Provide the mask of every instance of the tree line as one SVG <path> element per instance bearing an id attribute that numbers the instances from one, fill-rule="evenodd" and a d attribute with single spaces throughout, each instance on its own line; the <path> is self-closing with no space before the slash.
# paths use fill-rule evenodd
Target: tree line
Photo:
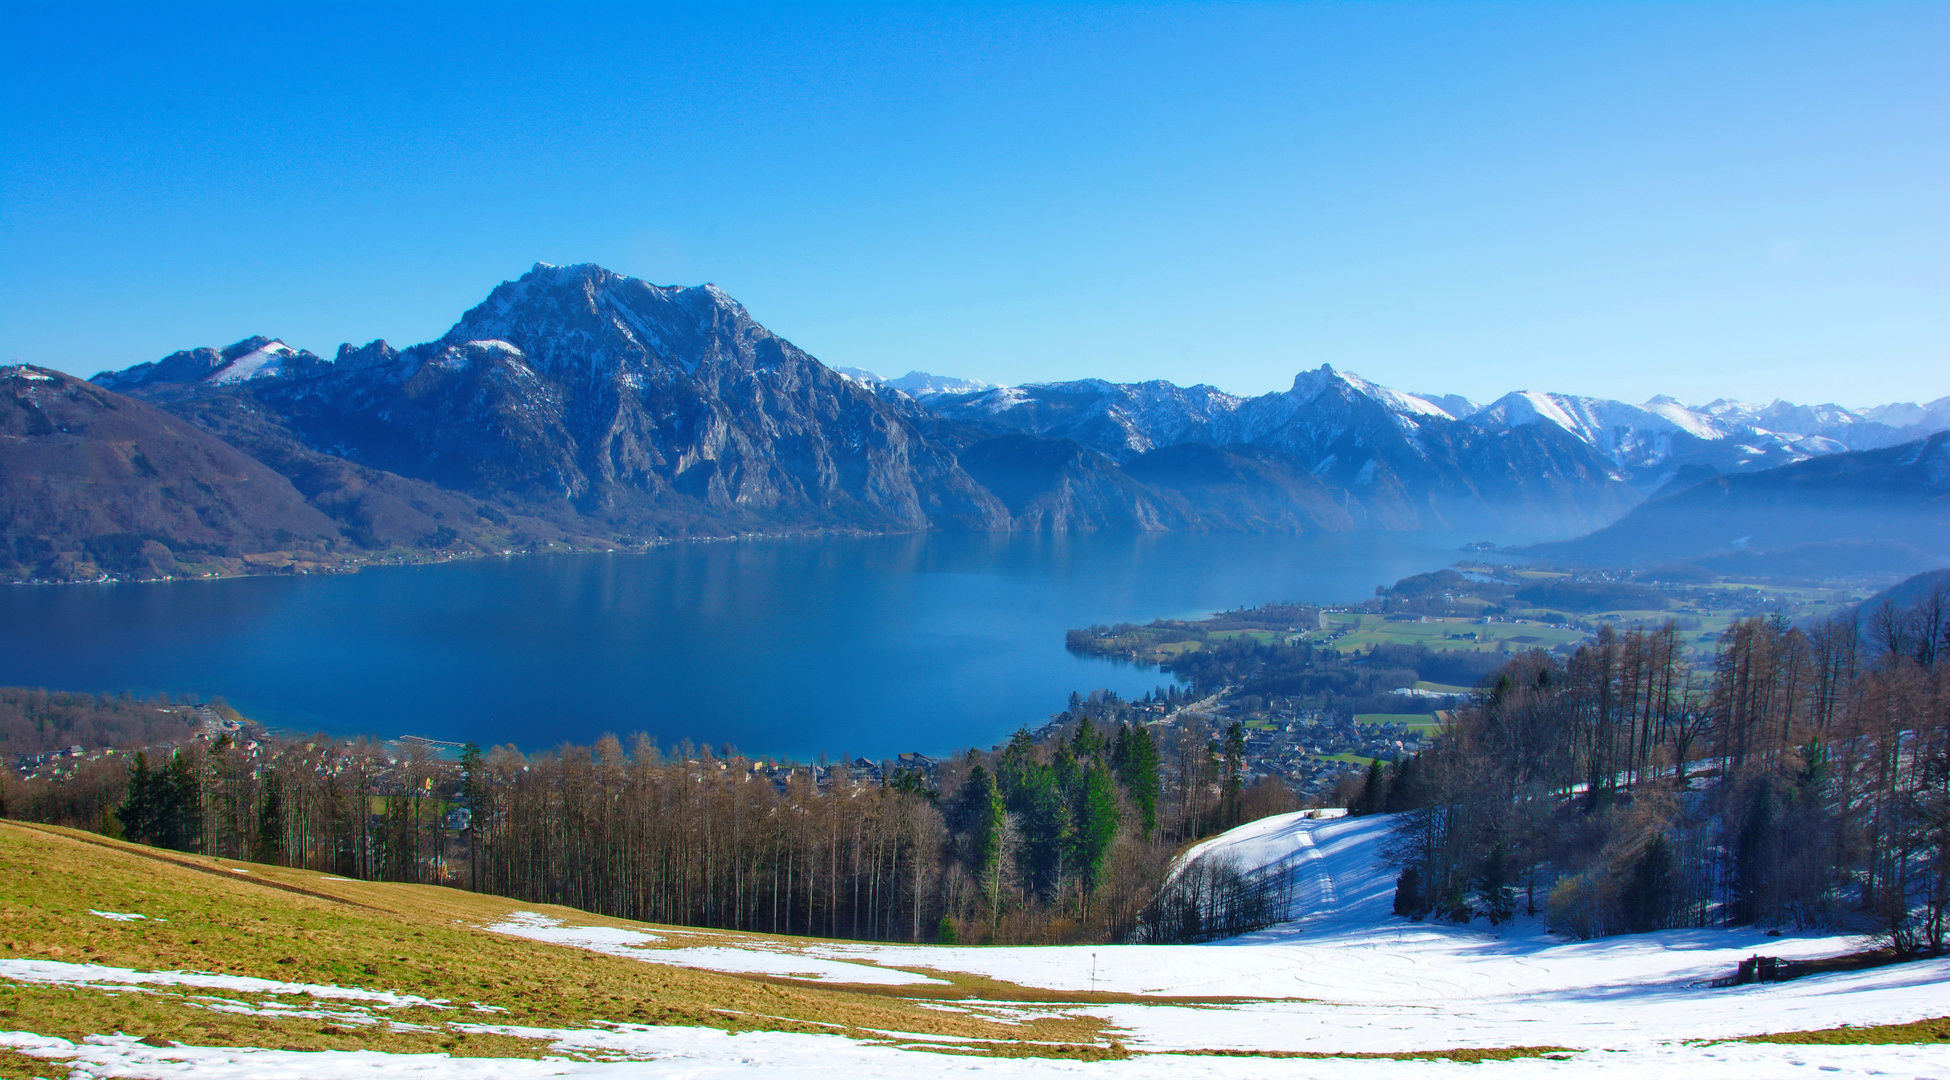
<path id="1" fill-rule="evenodd" d="M 1536 652 L 1511 660 L 1429 749 L 1396 765 L 1373 764 L 1353 806 L 1359 812 L 1399 812 L 1389 851 L 1399 870 L 1395 909 L 1413 917 L 1505 920 L 1521 910 L 1581 936 L 1725 923 L 1871 929 L 1897 952 L 1942 954 L 1950 930 L 1950 592 L 1940 588 L 1914 605 L 1850 613 L 1802 628 L 1768 616 L 1735 622 L 1707 662 L 1693 662 L 1675 625 L 1604 630 L 1565 659 Z"/>
<path id="2" fill-rule="evenodd" d="M 442 760 L 427 747 L 326 739 L 192 740 L 168 752 L 95 762 L 71 779 L 14 791 L 13 813 L 181 850 L 320 870 L 356 879 L 438 883 L 651 922 L 861 939 L 1028 943 L 1130 940 L 1145 926 L 1184 925 L 1184 896 L 1169 897 L 1170 921 L 1152 911 L 1177 849 L 1253 816 L 1298 807 L 1298 798 L 1275 781 L 1242 789 L 1243 734 L 1193 721 L 1162 728 L 1114 720 L 1129 707 L 1102 693 L 1079 699 L 1041 739 L 1023 729 L 995 752 L 967 751 L 926 774 L 895 770 L 876 780 L 840 764 L 778 768 L 686 743 L 667 751 L 645 736 L 526 755 L 511 747 L 467 748 L 458 762 Z M 1239 902 L 1214 890 L 1202 926 L 1218 925 Z"/>

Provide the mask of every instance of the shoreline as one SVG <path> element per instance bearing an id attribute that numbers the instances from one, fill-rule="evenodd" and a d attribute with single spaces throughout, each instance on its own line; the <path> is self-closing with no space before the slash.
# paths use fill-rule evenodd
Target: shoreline
<path id="1" fill-rule="evenodd" d="M 498 551 L 429 552 L 418 549 L 393 549 L 363 557 L 304 558 L 287 551 L 262 552 L 224 558 L 216 571 L 207 573 L 140 577 L 109 575 L 55 579 L 13 578 L 0 583 L 9 586 L 75 586 L 204 582 L 256 577 L 287 577 L 355 574 L 367 568 L 390 566 L 429 566 L 491 558 L 513 558 L 552 555 L 639 554 L 677 545 L 813 539 L 842 537 L 863 539 L 926 534 L 941 530 L 885 530 L 834 529 L 776 533 L 754 532 L 720 536 L 690 536 L 610 543 L 602 547 L 554 544 L 541 548 L 511 548 Z"/>

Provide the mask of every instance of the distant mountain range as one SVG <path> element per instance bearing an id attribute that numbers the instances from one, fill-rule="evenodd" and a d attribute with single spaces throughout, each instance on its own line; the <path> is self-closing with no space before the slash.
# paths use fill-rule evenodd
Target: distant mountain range
<path id="1" fill-rule="evenodd" d="M 1939 432 L 1919 441 L 1879 449 L 1835 454 L 1768 470 L 1717 476 L 1653 496 L 1608 527 L 1574 540 L 1536 545 L 1529 554 L 1566 563 L 1645 567 L 1682 564 L 1719 572 L 1783 576 L 1835 575 L 1869 577 L 1912 574 L 1940 567 L 1950 560 L 1950 432 Z"/>
<path id="2" fill-rule="evenodd" d="M 1324 432 L 1335 430 L 1346 401 L 1362 397 L 1366 408 L 1390 412 L 1405 434 L 1444 429 L 1450 420 L 1485 433 L 1504 433 L 1531 426 L 1553 427 L 1573 437 L 1610 464 L 1616 476 L 1649 493 L 1690 469 L 1749 472 L 1835 453 L 1897 445 L 1950 427 L 1950 396 L 1925 405 L 1899 404 L 1858 411 L 1835 405 L 1799 406 L 1781 401 L 1762 407 L 1722 400 L 1695 409 L 1663 395 L 1641 405 L 1555 393 L 1514 392 L 1480 406 L 1458 395 L 1413 394 L 1387 389 L 1325 366 L 1299 376 L 1290 392 L 1243 399 L 1208 386 L 1179 387 L 1166 381 L 1121 384 L 1092 380 L 970 390 L 924 391 L 916 396 L 948 415 L 999 423 L 1038 434 L 1073 438 L 1120 460 L 1155 447 L 1191 441 L 1212 444 L 1245 443 L 1317 448 Z"/>
<path id="3" fill-rule="evenodd" d="M 1400 393 L 1325 366 L 1299 374 L 1290 390 L 1244 399 L 1206 386 L 1096 381 L 1001 387 L 915 372 L 891 380 L 857 369 L 831 369 L 766 329 L 717 287 L 660 287 L 598 267 L 541 265 L 494 290 L 440 339 L 398 350 L 384 341 L 342 346 L 330 360 L 266 337 L 186 351 L 82 382 L 32 367 L 12 368 L 17 436 L 0 445 L 13 508 L 5 523 L 11 577 L 153 572 L 170 564 L 157 549 L 232 560 L 266 552 L 346 559 L 402 547 L 461 552 L 554 543 L 627 544 L 662 538 L 813 531 L 1169 529 L 1279 531 L 1454 528 L 1570 535 L 1611 523 L 1656 489 L 1903 442 L 1950 424 L 1950 400 L 1865 411 L 1720 403 L 1693 410 L 1664 398 L 1639 406 L 1562 395 L 1512 394 L 1481 408 L 1459 397 Z M 33 483 L 26 473 L 58 457 L 64 480 Z M 185 514 L 165 507 L 193 490 L 202 501 Z M 193 443 L 202 457 L 162 454 Z M 142 455 L 156 475 L 128 464 Z"/>

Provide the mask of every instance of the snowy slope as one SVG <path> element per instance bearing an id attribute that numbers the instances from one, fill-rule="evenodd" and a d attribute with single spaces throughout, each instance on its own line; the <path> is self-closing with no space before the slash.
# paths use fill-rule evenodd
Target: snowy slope
<path id="1" fill-rule="evenodd" d="M 1485 1077 L 1494 1080 L 1605 1074 L 1620 1077 L 1950 1076 L 1950 1051 L 1941 1045 L 1817 1046 L 1715 1042 L 1744 1034 L 1907 1021 L 1950 1014 L 1950 959 L 1717 991 L 1699 985 L 1756 952 L 1785 957 L 1824 955 L 1856 947 L 1846 938 L 1683 930 L 1586 942 L 1559 941 L 1532 924 L 1500 928 L 1413 923 L 1390 915 L 1393 873 L 1376 859 L 1391 818 L 1320 819 L 1292 813 L 1253 822 L 1197 846 L 1190 857 L 1214 856 L 1294 878 L 1292 920 L 1255 935 L 1197 946 L 963 947 L 879 945 L 587 924 L 519 914 L 484 929 L 661 964 L 877 985 L 889 994 L 960 971 L 1050 990 L 1114 992 L 1127 1000 L 937 1000 L 929 1008 L 977 1010 L 1011 1024 L 1051 1013 L 1098 1015 L 1120 1029 L 1119 1043 L 1137 1055 L 1118 1062 L 955 1055 L 953 1036 L 932 1036 L 923 1054 L 899 1031 L 804 1034 L 613 1023 L 558 1029 L 495 1024 L 491 1006 L 430 1002 L 394 992 L 184 972 L 155 972 L 47 961 L 0 961 L 0 977 L 19 983 L 137 992 L 150 985 L 293 996 L 292 1003 L 255 1004 L 216 997 L 195 998 L 199 1006 L 364 1025 L 390 1023 L 382 1011 L 409 1005 L 450 1008 L 452 1031 L 537 1039 L 552 1052 L 541 1060 L 169 1045 L 106 1031 L 79 1040 L 0 1030 L 0 1046 L 86 1076 L 350 1080 L 354 1078 L 709 1078 L 750 1075 L 867 1080 L 962 1074 L 996 1080 L 1083 1076 L 1118 1080 Z M 1223 1056 L 1198 1051 L 1337 1055 L 1519 1046 L 1569 1047 L 1565 1053 L 1471 1064 L 1440 1060 Z M 672 947 L 703 935 L 724 945 Z"/>
<path id="2" fill-rule="evenodd" d="M 271 341 L 230 361 L 208 377 L 207 381 L 218 386 L 260 378 L 277 377 L 283 374 L 286 360 L 297 355 L 297 351 L 279 341 Z"/>
<path id="3" fill-rule="evenodd" d="M 1413 922 L 1391 914 L 1395 873 L 1378 859 L 1391 817 L 1322 820 L 1291 813 L 1250 823 L 1198 846 L 1193 855 L 1230 855 L 1243 867 L 1292 873 L 1295 883 L 1291 922 L 1221 943 L 1175 946 L 978 947 L 819 943 L 700 950 L 669 960 L 647 947 L 636 958 L 730 971 L 776 971 L 819 961 L 880 966 L 864 978 L 825 968 L 819 978 L 884 983 L 896 981 L 887 970 L 964 972 L 1033 987 L 1199 999 L 1199 1003 L 1115 1004 L 1076 1009 L 1106 1017 L 1127 1031 L 1126 1045 L 1153 1050 L 1216 1048 L 1322 1052 L 1396 1052 L 1433 1047 L 1489 1047 L 1541 1044 L 1617 1048 L 1854 1024 L 1906 1022 L 1950 1013 L 1950 959 L 1731 990 L 1701 986 L 1757 952 L 1789 959 L 1853 952 L 1861 942 L 1841 934 L 1770 937 L 1756 930 L 1679 930 L 1578 942 L 1550 936 L 1536 919 L 1496 928 Z M 589 947 L 609 951 L 615 930 L 591 927 Z M 556 927 L 550 940 L 575 944 L 578 929 Z M 779 952 L 794 949 L 806 959 L 785 962 Z"/>

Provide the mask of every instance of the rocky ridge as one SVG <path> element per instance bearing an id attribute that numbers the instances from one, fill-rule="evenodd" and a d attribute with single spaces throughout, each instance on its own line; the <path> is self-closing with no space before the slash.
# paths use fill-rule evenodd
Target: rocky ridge
<path id="1" fill-rule="evenodd" d="M 93 382 L 165 410 L 282 478 L 309 511 L 316 544 L 350 553 L 409 549 L 449 552 L 538 548 L 560 543 L 618 545 L 684 537 L 822 531 L 1178 529 L 1280 531 L 1456 528 L 1572 534 L 1608 524 L 1660 485 L 1813 458 L 1905 430 L 1835 407 L 1754 409 L 1723 402 L 1695 411 L 1663 398 L 1639 407 L 1563 395 L 1513 394 L 1482 408 L 1460 397 L 1397 392 L 1325 365 L 1299 374 L 1288 391 L 1249 398 L 1161 381 L 1124 384 L 1095 380 L 1001 388 L 914 371 L 893 381 L 857 369 L 832 369 L 768 330 L 716 286 L 660 287 L 597 267 L 543 265 L 500 285 L 437 340 L 399 349 L 383 341 L 341 346 L 330 360 L 264 336 L 97 375 Z M 118 519 L 112 527 L 165 544 L 181 535 Z M 86 538 L 49 524 L 46 540 L 84 549 Z M 1758 427 L 1763 421 L 1847 434 L 1785 434 Z M 1905 407 L 1927 423 L 1938 404 Z M 1916 419 L 1893 405 L 1888 419 Z"/>

